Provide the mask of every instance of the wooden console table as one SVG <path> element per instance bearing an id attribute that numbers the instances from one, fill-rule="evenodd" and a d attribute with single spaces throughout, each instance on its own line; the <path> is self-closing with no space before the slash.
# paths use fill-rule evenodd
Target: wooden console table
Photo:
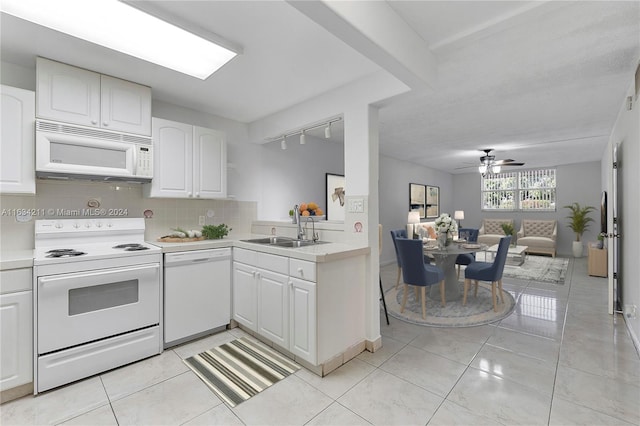
<path id="1" fill-rule="evenodd" d="M 607 277 L 608 273 L 607 268 L 607 248 L 600 249 L 592 247 L 588 247 L 588 274 L 591 276 Z"/>

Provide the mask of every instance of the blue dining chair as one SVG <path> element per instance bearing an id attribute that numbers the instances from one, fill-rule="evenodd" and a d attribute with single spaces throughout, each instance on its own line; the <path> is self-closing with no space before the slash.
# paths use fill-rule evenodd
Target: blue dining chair
<path id="1" fill-rule="evenodd" d="M 496 256 L 493 262 L 472 262 L 465 270 L 465 276 L 463 298 L 463 307 L 466 303 L 467 295 L 469 284 L 473 280 L 475 284 L 475 290 L 474 295 L 477 296 L 478 286 L 478 281 L 484 281 L 491 282 L 492 290 L 492 299 L 494 310 L 497 313 L 496 286 L 498 287 L 501 303 L 504 303 L 502 284 L 502 277 L 511 239 L 511 236 L 505 236 L 500 240 Z"/>
<path id="2" fill-rule="evenodd" d="M 425 290 L 427 286 L 440 284 L 441 304 L 445 307 L 444 273 L 439 267 L 425 263 L 423 253 L 423 245 L 421 240 L 415 240 L 403 238 L 396 238 L 396 245 L 402 267 L 403 280 L 405 284 L 403 298 L 400 312 L 403 312 L 406 304 L 409 285 L 421 287 L 422 318 L 426 319 L 426 295 Z"/>
<path id="3" fill-rule="evenodd" d="M 466 266 L 476 261 L 475 253 L 464 253 L 457 256 L 455 264 L 457 265 L 457 278 L 459 279 L 461 264 Z M 465 239 L 472 244 L 477 242 L 479 230 L 474 228 L 459 228 L 459 239 Z"/>
<path id="4" fill-rule="evenodd" d="M 399 257 L 396 241 L 397 238 L 407 238 L 407 234 L 406 229 L 400 229 L 398 230 L 391 230 L 390 232 L 394 247 L 396 255 L 397 263 L 397 280 L 395 288 L 397 289 L 399 285 L 401 274 L 401 268 L 400 255 Z"/>

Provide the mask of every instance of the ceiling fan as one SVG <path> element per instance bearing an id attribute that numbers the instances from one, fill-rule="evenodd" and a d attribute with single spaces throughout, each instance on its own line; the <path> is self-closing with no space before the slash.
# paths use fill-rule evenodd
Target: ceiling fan
<path id="1" fill-rule="evenodd" d="M 483 175 L 487 173 L 498 173 L 501 171 L 501 167 L 508 166 L 522 166 L 526 163 L 521 162 L 517 162 L 512 159 L 496 160 L 494 155 L 490 154 L 494 149 L 483 149 L 484 155 L 479 158 L 481 163 L 478 168 L 479 172 Z"/>

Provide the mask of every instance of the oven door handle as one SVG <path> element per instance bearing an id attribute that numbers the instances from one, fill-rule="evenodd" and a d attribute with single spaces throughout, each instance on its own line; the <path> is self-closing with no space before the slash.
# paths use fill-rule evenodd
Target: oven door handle
<path id="1" fill-rule="evenodd" d="M 114 268 L 106 270 L 96 270 L 81 272 L 49 276 L 38 277 L 38 283 L 43 286 L 60 285 L 68 286 L 69 285 L 67 281 L 70 279 L 88 278 L 99 277 L 106 277 L 118 274 L 136 273 L 145 270 L 149 271 L 153 270 L 157 274 L 159 270 L 159 264 L 154 264 L 150 265 L 146 265 L 133 267 L 119 268 Z M 90 282 L 86 284 L 78 287 L 87 287 L 97 284 L 94 282 Z M 105 282 L 109 282 L 108 278 Z"/>

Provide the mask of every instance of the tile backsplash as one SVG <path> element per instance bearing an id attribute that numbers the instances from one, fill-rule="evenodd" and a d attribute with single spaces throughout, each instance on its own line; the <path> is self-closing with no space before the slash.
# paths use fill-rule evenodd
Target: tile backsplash
<path id="1" fill-rule="evenodd" d="M 38 180 L 36 186 L 36 195 L 0 195 L 0 207 L 2 214 L 0 221 L 0 250 L 32 249 L 34 240 L 34 219 L 62 219 L 112 217 L 143 217 L 147 216 L 145 238 L 150 241 L 167 234 L 175 227 L 186 229 L 202 229 L 198 217 L 203 216 L 206 224 L 226 224 L 233 229 L 230 234 L 251 232 L 251 223 L 256 219 L 257 211 L 256 202 L 229 200 L 143 198 L 142 193 L 142 185 L 76 181 L 68 182 L 61 182 L 46 180 Z M 17 221 L 16 214 L 21 208 L 33 211 L 33 218 L 25 222 Z"/>

